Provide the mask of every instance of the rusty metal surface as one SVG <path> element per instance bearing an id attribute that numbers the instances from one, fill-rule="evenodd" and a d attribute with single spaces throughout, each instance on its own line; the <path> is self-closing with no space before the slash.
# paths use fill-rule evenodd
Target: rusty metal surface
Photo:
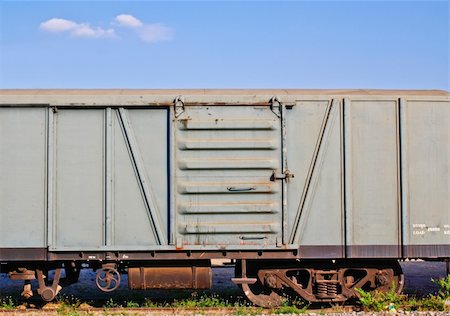
<path id="1" fill-rule="evenodd" d="M 94 283 L 95 273 L 89 269 L 84 269 L 81 273 L 80 278 L 80 282 L 67 287 L 63 287 L 61 295 L 75 297 L 83 302 L 87 302 L 93 306 L 101 307 L 110 298 L 115 302 L 120 302 L 123 300 L 128 300 L 141 302 L 148 298 L 153 302 L 160 302 L 187 299 L 192 299 L 191 295 L 192 291 L 182 290 L 173 291 L 161 290 L 143 291 L 129 290 L 127 284 L 127 275 L 123 275 L 121 285 L 117 291 L 110 293 L 99 292 Z M 441 262 L 432 262 L 410 261 L 401 263 L 405 276 L 405 293 L 415 295 L 419 297 L 424 297 L 430 293 L 438 290 L 437 285 L 430 281 L 433 279 L 438 279 L 446 276 L 445 263 Z M 229 265 L 213 268 L 213 282 L 211 291 L 205 292 L 205 295 L 214 295 L 234 303 L 233 298 L 239 297 L 243 294 L 240 289 L 230 281 L 234 276 L 234 267 Z M 6 274 L 0 273 L 0 296 L 5 297 L 11 296 L 14 299 L 20 299 L 20 293 L 22 290 L 22 282 L 11 281 Z"/>
<path id="2" fill-rule="evenodd" d="M 48 277 L 48 272 L 46 276 L 43 270 L 39 269 L 36 270 L 37 277 L 39 286 L 37 292 L 41 297 L 45 301 L 52 301 L 56 296 L 62 288 L 59 284 L 62 268 L 57 268 L 54 273 L 53 280 L 46 280 Z M 47 285 L 48 282 L 51 285 Z"/>
<path id="3" fill-rule="evenodd" d="M 116 290 L 119 286 L 121 281 L 121 276 L 119 272 L 116 268 L 116 264 L 107 263 L 109 264 L 103 264 L 102 267 L 97 270 L 96 275 L 95 282 L 98 289 L 104 292 L 112 292 Z"/>
<path id="4" fill-rule="evenodd" d="M 36 275 L 34 270 L 29 270 L 25 268 L 19 268 L 17 269 L 8 273 L 10 279 L 13 280 L 32 280 L 36 279 Z"/>
<path id="5" fill-rule="evenodd" d="M 201 266 L 192 266 L 190 267 L 134 267 L 128 269 L 128 282 L 129 288 L 134 290 L 151 289 L 208 289 L 211 287 L 212 279 L 212 272 L 211 267 Z"/>
<path id="6" fill-rule="evenodd" d="M 188 250 L 166 251 L 152 251 L 130 252 L 126 251 L 106 252 L 95 252 L 91 251 L 77 252 L 71 251 L 59 252 L 49 251 L 44 248 L 27 249 L 21 248 L 0 248 L 0 261 L 7 262 L 34 261 L 38 262 L 47 260 L 51 261 L 66 260 L 85 261 L 108 260 L 148 260 L 152 261 L 161 260 L 188 260 L 211 259 L 301 259 L 311 259 L 324 258 L 337 259 L 342 258 L 342 246 L 333 246 L 311 245 L 309 246 L 301 246 L 297 249 L 263 250 L 246 250 L 196 251 Z M 416 258 L 433 257 L 437 253 L 442 255 L 436 258 L 446 258 L 450 257 L 450 250 L 448 245 L 440 244 L 442 245 L 430 245 L 410 246 L 404 247 L 405 258 Z M 383 245 L 363 245 L 361 246 L 351 246 L 347 247 L 347 251 L 351 257 L 358 258 L 377 258 L 379 253 L 387 253 L 386 257 L 396 257 L 388 254 L 396 252 L 397 246 Z M 391 252 L 390 248 L 394 248 Z"/>
<path id="7" fill-rule="evenodd" d="M 48 249 L 44 248 L 24 248 L 14 247 L 4 248 L 0 247 L 0 261 L 38 261 L 47 260 Z"/>
<path id="8" fill-rule="evenodd" d="M 275 264 L 269 261 L 249 261 L 248 267 L 245 259 L 238 264 L 236 275 L 242 277 L 237 279 L 247 280 L 249 276 L 257 276 L 257 281 L 250 284 L 246 282 L 239 282 L 245 294 L 254 304 L 264 307 L 279 306 L 282 302 L 282 296 L 294 294 L 310 302 L 344 302 L 350 299 L 359 297 L 359 293 L 354 289 L 361 288 L 367 291 L 377 291 L 388 292 L 394 283 L 397 294 L 402 291 L 404 284 L 404 277 L 399 263 L 394 260 L 388 261 L 384 260 L 364 261 L 312 261 L 306 262 L 286 261 Z"/>

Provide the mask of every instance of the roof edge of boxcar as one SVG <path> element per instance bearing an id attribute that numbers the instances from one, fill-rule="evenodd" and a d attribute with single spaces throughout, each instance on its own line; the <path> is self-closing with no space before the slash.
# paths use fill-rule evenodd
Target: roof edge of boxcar
<path id="1" fill-rule="evenodd" d="M 450 92 L 443 90 L 418 90 L 360 89 L 0 89 L 0 95 L 396 95 L 419 96 L 450 96 Z"/>

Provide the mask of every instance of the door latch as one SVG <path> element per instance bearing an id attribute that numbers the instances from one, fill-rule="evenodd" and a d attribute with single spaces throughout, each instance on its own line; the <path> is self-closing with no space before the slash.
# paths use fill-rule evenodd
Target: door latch
<path id="1" fill-rule="evenodd" d="M 273 173 L 270 178 L 270 181 L 281 180 L 287 180 L 287 182 L 290 178 L 294 178 L 294 174 L 289 171 L 290 170 L 285 170 L 284 173 L 279 173 L 273 172 Z"/>
<path id="2" fill-rule="evenodd" d="M 182 96 L 178 96 L 174 101 L 173 100 L 174 104 L 175 118 L 179 117 L 185 110 L 184 104 L 184 100 Z"/>

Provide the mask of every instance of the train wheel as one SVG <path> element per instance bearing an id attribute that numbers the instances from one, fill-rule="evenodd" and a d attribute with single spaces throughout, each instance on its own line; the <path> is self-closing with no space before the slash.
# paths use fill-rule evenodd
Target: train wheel
<path id="1" fill-rule="evenodd" d="M 121 280 L 121 276 L 117 269 L 116 269 L 114 264 L 105 264 L 101 268 L 97 270 L 95 283 L 98 289 L 104 292 L 111 292 L 117 289 L 120 285 Z"/>
<path id="2" fill-rule="evenodd" d="M 383 261 L 367 265 L 362 265 L 350 267 L 344 267 L 339 270 L 342 274 L 341 278 L 343 281 L 343 290 L 350 294 L 349 297 L 359 297 L 360 296 L 356 289 L 361 289 L 368 292 L 373 291 L 388 292 L 393 290 L 399 294 L 402 292 L 404 285 L 404 276 L 400 264 L 395 260 L 390 261 Z"/>
<path id="3" fill-rule="evenodd" d="M 360 295 L 357 289 L 361 289 L 367 292 L 374 291 L 388 292 L 393 290 L 400 294 L 404 284 L 404 277 L 400 266 L 397 260 L 377 261 L 324 261 L 307 261 L 303 262 L 281 261 L 275 267 L 273 262 L 269 264 L 253 261 L 242 261 L 237 263 L 235 283 L 240 285 L 248 299 L 256 305 L 264 307 L 272 307 L 281 305 L 287 296 L 298 297 L 310 302 L 315 303 L 343 304 L 349 300 L 359 299 Z"/>
<path id="4" fill-rule="evenodd" d="M 276 307 L 281 305 L 285 300 L 285 298 L 279 294 L 272 288 L 263 284 L 263 281 L 259 279 L 258 274 L 260 267 L 254 265 L 248 266 L 246 260 L 238 260 L 236 263 L 235 274 L 236 278 L 232 279 L 243 291 L 247 299 L 254 304 L 261 307 Z"/>

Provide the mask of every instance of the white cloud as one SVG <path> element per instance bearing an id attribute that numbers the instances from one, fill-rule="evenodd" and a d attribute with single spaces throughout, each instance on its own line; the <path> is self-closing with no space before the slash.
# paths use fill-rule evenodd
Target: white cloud
<path id="1" fill-rule="evenodd" d="M 162 23 L 145 24 L 135 17 L 131 15 L 127 14 L 123 14 L 116 16 L 115 21 L 119 26 L 132 28 L 137 34 L 140 39 L 146 42 L 153 43 L 161 41 L 165 41 L 173 39 L 173 30 L 167 26 Z"/>
<path id="2" fill-rule="evenodd" d="M 172 29 L 168 27 L 161 23 L 156 23 L 154 24 L 147 24 L 137 30 L 137 32 L 140 38 L 144 41 L 152 43 L 160 41 L 164 41 L 171 40 L 173 37 L 173 33 Z"/>
<path id="3" fill-rule="evenodd" d="M 83 24 L 73 30 L 71 34 L 74 36 L 78 37 L 95 38 L 111 38 L 116 37 L 116 35 L 114 29 L 104 29 L 99 27 L 93 28 L 88 25 L 84 24 Z"/>
<path id="4" fill-rule="evenodd" d="M 74 37 L 87 38 L 118 38 L 115 28 L 120 27 L 131 29 L 128 34 L 131 32 L 136 34 L 140 40 L 150 43 L 155 43 L 161 41 L 167 41 L 173 38 L 174 30 L 162 23 L 151 23 L 147 24 L 135 17 L 128 14 L 120 14 L 114 18 L 113 28 L 104 28 L 90 25 L 89 23 L 80 23 L 70 20 L 59 18 L 53 18 L 43 22 L 39 26 L 41 30 L 53 33 L 64 33 Z M 124 35 L 126 35 L 127 31 L 124 31 Z"/>
<path id="5" fill-rule="evenodd" d="M 75 37 L 90 38 L 112 38 L 116 37 L 115 30 L 110 28 L 106 29 L 99 27 L 93 27 L 86 23 L 79 23 L 69 20 L 58 18 L 53 18 L 40 24 L 40 28 L 45 31 L 50 32 L 57 33 L 61 33 L 66 32 Z"/>
<path id="6" fill-rule="evenodd" d="M 131 15 L 127 14 L 122 14 L 117 16 L 116 16 L 115 20 L 118 24 L 118 25 L 126 27 L 132 27 L 134 28 L 143 26 L 143 23 L 138 19 Z"/>
<path id="7" fill-rule="evenodd" d="M 40 26 L 41 29 L 46 31 L 53 32 L 62 32 L 72 30 L 77 27 L 77 23 L 74 22 L 69 20 L 57 18 L 53 18 L 49 20 L 41 23 Z"/>

